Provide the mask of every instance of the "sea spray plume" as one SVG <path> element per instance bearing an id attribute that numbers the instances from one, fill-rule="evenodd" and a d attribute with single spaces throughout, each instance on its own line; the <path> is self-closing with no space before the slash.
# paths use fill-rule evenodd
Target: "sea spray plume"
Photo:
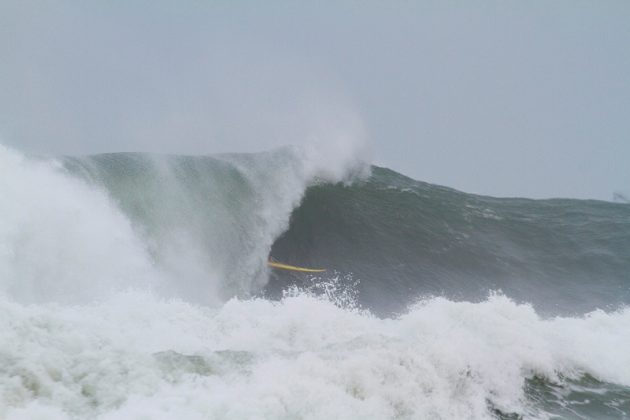
<path id="1" fill-rule="evenodd" d="M 266 261 L 275 240 L 288 228 L 290 217 L 294 209 L 299 206 L 307 188 L 317 184 L 341 182 L 349 184 L 356 180 L 368 178 L 370 171 L 369 155 L 365 132 L 360 119 L 354 112 L 343 112 L 344 120 L 321 118 L 314 131 L 304 144 L 297 146 L 288 146 L 266 154 L 249 156 L 246 162 L 241 162 L 245 155 L 232 155 L 230 160 L 236 163 L 239 169 L 253 186 L 252 190 L 261 196 L 259 202 L 264 204 L 258 210 L 261 214 L 255 226 L 262 227 L 263 233 L 258 242 L 261 251 L 252 253 L 250 263 L 253 269 L 262 267 L 263 271 L 262 282 L 259 281 L 254 290 L 258 290 L 267 283 Z"/>
<path id="2" fill-rule="evenodd" d="M 289 146 L 267 152 L 251 154 L 230 154 L 210 156 L 170 156 L 139 154 L 108 154 L 77 158 L 65 158 L 64 163 L 68 170 L 107 191 L 132 221 L 135 229 L 145 242 L 154 261 L 168 279 L 163 291 L 168 296 L 176 296 L 199 303 L 211 304 L 236 296 L 245 297 L 257 292 L 266 284 L 268 276 L 266 263 L 272 244 L 287 228 L 292 212 L 300 203 L 307 187 L 320 183 L 350 182 L 369 173 L 369 163 L 363 159 L 360 136 L 347 130 L 332 132 L 308 146 Z"/>
<path id="3" fill-rule="evenodd" d="M 0 283 L 0 292 L 20 301 L 27 302 L 55 301 L 60 302 L 83 302 L 101 298 L 115 291 L 135 287 L 146 287 L 156 282 L 159 276 L 153 269 L 143 244 L 135 234 L 128 219 L 113 205 L 106 194 L 91 187 L 81 180 L 68 176 L 56 162 L 29 159 L 0 145 Z"/>
<path id="4" fill-rule="evenodd" d="M 307 186 L 323 182 L 348 182 L 367 173 L 368 163 L 363 160 L 357 137 L 347 131 L 337 136 L 331 135 L 316 146 L 292 146 L 258 154 L 223 155 L 215 157 L 186 157 L 133 154 L 113 154 L 79 158 L 64 158 L 60 162 L 28 159 L 3 147 L 2 253 L 3 291 L 11 290 L 25 300 L 55 300 L 71 302 L 96 299 L 106 290 L 115 290 L 151 283 L 158 293 L 212 305 L 235 295 L 246 296 L 258 290 L 267 280 L 266 262 L 272 242 L 286 229 L 292 210 L 298 206 Z M 107 251 L 108 247 L 116 248 L 120 254 Z"/>
<path id="5" fill-rule="evenodd" d="M 350 113 L 345 124 L 338 126 L 336 130 L 326 130 L 322 133 L 312 137 L 309 142 L 296 149 L 304 168 L 304 177 L 308 186 L 314 185 L 318 180 L 331 183 L 343 182 L 347 184 L 359 179 L 366 179 L 371 173 L 371 152 L 365 131 L 359 118 Z"/>
<path id="6" fill-rule="evenodd" d="M 299 206 L 307 188 L 317 184 L 342 182 L 348 184 L 356 180 L 363 179 L 370 175 L 370 167 L 362 138 L 344 132 L 321 140 L 315 140 L 301 146 L 290 146 L 267 153 L 252 155 L 232 155 L 223 157 L 235 165 L 248 181 L 257 203 L 255 228 L 259 230 L 256 243 L 258 250 L 249 254 L 251 258 L 248 262 L 251 269 L 263 275 L 251 277 L 259 279 L 252 289 L 250 285 L 249 292 L 258 290 L 267 283 L 266 261 L 273 243 L 288 227 L 292 211 Z"/>
<path id="7" fill-rule="evenodd" d="M 337 272 L 326 273 L 326 276 L 309 276 L 304 286 L 299 286 L 295 284 L 290 285 L 282 291 L 282 299 L 304 295 L 328 301 L 343 309 L 354 311 L 363 311 L 368 315 L 370 312 L 362 308 L 358 301 L 358 291 L 357 286 L 360 280 L 355 280 L 351 274 L 347 274 L 343 275 Z"/>

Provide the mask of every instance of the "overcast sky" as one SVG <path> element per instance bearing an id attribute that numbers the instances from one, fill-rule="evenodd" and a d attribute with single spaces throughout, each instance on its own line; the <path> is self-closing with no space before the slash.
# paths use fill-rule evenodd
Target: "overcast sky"
<path id="1" fill-rule="evenodd" d="M 176 153 L 207 153 L 262 150 L 288 143 L 300 143 L 357 125 L 356 136 L 365 135 L 371 145 L 374 163 L 390 167 L 409 176 L 471 192 L 502 196 L 563 197 L 610 199 L 614 191 L 630 191 L 630 1 L 373 1 L 287 2 L 271 1 L 56 1 L 0 0 L 0 142 L 24 151 L 41 154 L 79 154 L 112 151 L 146 151 Z"/>

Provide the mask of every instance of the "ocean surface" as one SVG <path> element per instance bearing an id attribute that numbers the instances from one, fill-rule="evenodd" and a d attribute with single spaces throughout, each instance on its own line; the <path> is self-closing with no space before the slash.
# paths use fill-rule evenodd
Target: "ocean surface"
<path id="1" fill-rule="evenodd" d="M 128 153 L 49 158 L 29 157 L 0 146 L 0 419 L 619 419 L 630 418 L 630 203 L 560 199 L 488 198 L 414 180 L 389 169 L 367 165 L 351 154 L 326 155 L 315 149 L 288 147 L 262 153 L 187 157 Z M 312 274 L 270 269 L 267 260 L 328 270 Z"/>

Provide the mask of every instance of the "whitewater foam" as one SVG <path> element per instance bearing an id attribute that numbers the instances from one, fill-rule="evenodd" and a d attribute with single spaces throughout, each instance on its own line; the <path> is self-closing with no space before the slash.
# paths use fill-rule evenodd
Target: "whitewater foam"
<path id="1" fill-rule="evenodd" d="M 24 302 L 56 301 L 61 302 L 83 302 L 121 290 L 137 287 L 144 288 L 150 287 L 160 278 L 152 266 L 142 242 L 138 240 L 129 222 L 111 202 L 106 195 L 67 175 L 53 162 L 30 160 L 6 149 L 0 148 L 0 237 L 0 292 Z"/>
<path id="2" fill-rule="evenodd" d="M 579 318 L 541 319 L 529 305 L 519 305 L 500 295 L 477 304 L 458 302 L 437 298 L 421 302 L 397 319 L 378 319 L 363 311 L 340 308 L 324 298 L 298 294 L 276 302 L 261 300 L 231 300 L 217 310 L 176 301 L 164 301 L 149 295 L 125 293 L 100 304 L 78 306 L 25 306 L 5 301 L 0 302 L 1 343 L 11 343 L 0 352 L 1 416 L 8 419 L 59 418 L 253 418 L 492 418 L 491 408 L 538 417 L 546 417 L 529 402 L 524 392 L 525 380 L 537 376 L 559 384 L 561 376 L 576 378 L 587 373 L 602 380 L 630 386 L 630 357 L 624 344 L 630 342 L 630 311 L 612 313 L 595 312 Z"/>

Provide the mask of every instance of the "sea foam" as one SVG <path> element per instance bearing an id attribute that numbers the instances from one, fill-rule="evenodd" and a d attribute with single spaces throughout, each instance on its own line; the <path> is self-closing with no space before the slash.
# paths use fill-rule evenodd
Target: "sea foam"
<path id="1" fill-rule="evenodd" d="M 545 417 L 527 398 L 524 390 L 525 380 L 536 376 L 557 384 L 567 377 L 578 378 L 586 373 L 602 380 L 630 386 L 630 357 L 625 349 L 630 339 L 630 311 L 611 313 L 595 312 L 582 317 L 541 319 L 530 306 L 517 304 L 503 296 L 493 296 L 481 303 L 454 302 L 439 298 L 424 300 L 396 319 L 380 319 L 360 310 L 339 308 L 325 298 L 299 294 L 274 302 L 261 299 L 231 300 L 216 310 L 179 301 L 165 301 L 146 294 L 127 293 L 98 304 L 75 306 L 25 306 L 4 301 L 0 303 L 0 342 L 5 343 L 0 358 L 1 415 L 8 419 L 59 418 L 212 418 L 221 419 L 254 418 L 493 418 L 491 409 Z"/>

